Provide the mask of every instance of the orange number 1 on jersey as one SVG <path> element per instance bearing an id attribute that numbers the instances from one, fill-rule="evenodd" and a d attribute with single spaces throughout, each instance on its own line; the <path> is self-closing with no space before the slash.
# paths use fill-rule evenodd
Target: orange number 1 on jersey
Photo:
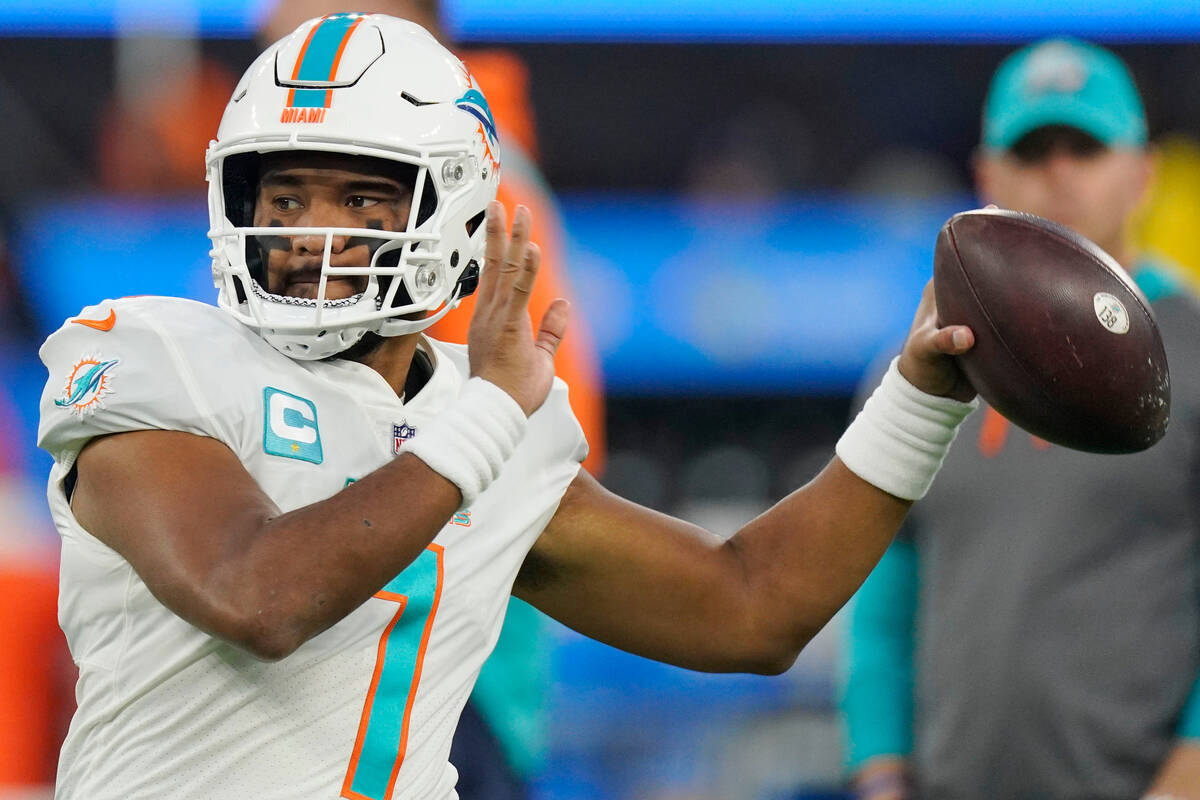
<path id="1" fill-rule="evenodd" d="M 342 790 L 342 796 L 354 800 L 388 800 L 392 795 L 398 773 L 406 752 L 409 722 L 427 645 L 440 598 L 443 574 L 443 547 L 432 543 L 414 562 L 376 594 L 376 598 L 399 603 L 399 608 L 381 636 L 374 674 L 367 694 L 354 748 Z"/>

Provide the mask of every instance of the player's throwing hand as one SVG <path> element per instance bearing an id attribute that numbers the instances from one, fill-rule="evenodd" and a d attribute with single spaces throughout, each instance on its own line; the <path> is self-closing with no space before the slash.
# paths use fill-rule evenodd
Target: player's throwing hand
<path id="1" fill-rule="evenodd" d="M 540 249 L 529 238 L 531 215 L 527 207 L 517 205 L 510 237 L 507 231 L 506 210 L 500 202 L 492 201 L 487 210 L 485 263 L 479 283 L 477 303 L 468 334 L 470 373 L 495 384 L 514 398 L 527 415 L 532 414 L 546 398 L 554 377 L 554 355 L 564 335 L 569 315 L 569 303 L 561 298 L 555 300 L 542 318 L 535 338 L 530 322 L 528 302 L 540 263 Z"/>
<path id="2" fill-rule="evenodd" d="M 899 372 L 917 388 L 929 394 L 947 397 L 962 401 L 970 401 L 975 395 L 974 389 L 951 357 L 965 353 L 974 345 L 974 333 L 967 326 L 957 325 L 943 327 L 939 326 L 932 279 L 925 286 L 921 300 L 898 363 Z"/>

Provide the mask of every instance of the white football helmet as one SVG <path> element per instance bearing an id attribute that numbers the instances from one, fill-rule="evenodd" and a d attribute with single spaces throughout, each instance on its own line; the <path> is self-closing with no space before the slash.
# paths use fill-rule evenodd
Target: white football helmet
<path id="1" fill-rule="evenodd" d="M 370 331 L 389 337 L 419 331 L 437 320 L 474 290 L 483 261 L 485 211 L 498 187 L 500 162 L 495 123 L 485 98 L 462 62 L 415 23 L 377 14 L 335 14 L 309 21 L 265 51 L 244 74 L 234 93 L 206 156 L 214 282 L 219 290 L 218 304 L 282 352 L 297 359 L 320 359 L 343 352 Z M 412 167 L 413 195 L 407 229 L 402 232 L 344 228 L 252 227 L 260 161 L 264 153 L 311 151 L 388 159 Z M 299 236 L 325 236 L 323 264 L 315 300 L 270 293 L 259 238 Z M 369 241 L 370 263 L 352 267 L 330 265 L 333 237 L 364 237 Z M 332 276 L 366 278 L 366 289 L 345 299 L 326 299 L 326 281 Z"/>

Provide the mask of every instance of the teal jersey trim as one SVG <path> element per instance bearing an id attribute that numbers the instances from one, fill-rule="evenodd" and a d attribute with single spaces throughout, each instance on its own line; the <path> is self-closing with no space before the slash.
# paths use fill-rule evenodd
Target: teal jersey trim
<path id="1" fill-rule="evenodd" d="M 911 752 L 913 740 L 913 648 L 918 585 L 918 553 L 912 541 L 898 540 L 891 545 L 851 602 L 849 613 L 850 621 L 843 642 L 843 666 L 840 706 L 846 731 L 845 763 L 848 769 L 854 771 L 870 758 L 883 755 L 906 755 Z"/>
<path id="2" fill-rule="evenodd" d="M 517 775 L 527 778 L 536 772 L 544 760 L 546 749 L 546 687 L 550 685 L 550 644 L 545 616 L 520 599 L 511 598 L 501 634 L 493 652 L 484 665 L 474 688 L 471 700 L 499 742 L 509 764 Z"/>
<path id="3" fill-rule="evenodd" d="M 1200 740 L 1200 675 L 1194 683 L 1188 700 L 1184 707 L 1176 732 L 1178 737 L 1196 740 Z"/>
<path id="4" fill-rule="evenodd" d="M 1143 256 L 1134 263 L 1132 277 L 1149 302 L 1153 303 L 1182 292 L 1182 285 L 1174 270 L 1165 261 L 1149 256 Z"/>

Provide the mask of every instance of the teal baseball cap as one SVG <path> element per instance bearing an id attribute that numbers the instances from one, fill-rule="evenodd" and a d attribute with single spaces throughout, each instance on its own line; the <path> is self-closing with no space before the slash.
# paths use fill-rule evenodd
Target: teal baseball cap
<path id="1" fill-rule="evenodd" d="M 1031 130 L 1048 125 L 1064 125 L 1082 130 L 1109 147 L 1137 147 L 1146 145 L 1147 129 L 1142 101 L 1127 67 L 1116 55 L 1101 47 L 1074 39 L 1062 38 L 1040 41 L 1012 54 L 1003 61 L 993 77 L 983 113 L 983 146 L 988 149 L 1007 150 Z"/>

